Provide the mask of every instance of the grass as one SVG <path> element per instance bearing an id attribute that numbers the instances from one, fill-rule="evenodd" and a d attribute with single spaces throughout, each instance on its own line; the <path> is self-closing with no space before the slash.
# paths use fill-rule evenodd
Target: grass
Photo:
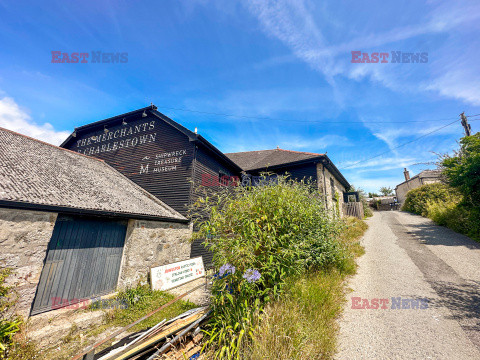
<path id="1" fill-rule="evenodd" d="M 165 292 L 157 291 L 151 291 L 148 285 L 140 285 L 135 288 L 126 290 L 118 294 L 117 299 L 127 301 L 128 307 L 124 309 L 120 308 L 109 310 L 105 310 L 104 320 L 102 324 L 87 330 L 80 330 L 74 324 L 62 339 L 62 344 L 46 349 L 40 349 L 32 343 L 27 341 L 24 332 L 19 333 L 15 340 L 16 340 L 10 350 L 8 359 L 23 360 L 37 359 L 54 360 L 68 359 L 77 354 L 85 348 L 99 340 L 99 336 L 106 332 L 112 332 L 133 322 L 170 301 L 174 299 L 174 295 Z M 162 310 L 128 330 L 128 334 L 143 330 L 155 325 L 162 320 L 172 318 L 192 308 L 197 306 L 189 301 L 180 300 L 175 303 Z M 109 347 L 114 341 L 110 341 L 99 347 L 98 351 Z M 86 309 L 78 311 L 102 311 L 100 310 Z M 121 337 L 127 335 L 125 332 Z"/>
<path id="2" fill-rule="evenodd" d="M 142 285 L 133 289 L 129 289 L 119 294 L 117 298 L 122 299 L 133 294 L 139 294 L 136 301 L 127 302 L 129 307 L 125 309 L 118 309 L 107 314 L 107 324 L 124 327 L 177 297 L 169 293 L 158 291 L 151 291 L 149 285 Z M 155 325 L 162 320 L 172 318 L 183 312 L 196 307 L 192 302 L 180 300 L 155 314 L 149 318 L 134 326 L 130 331 L 138 331 L 146 329 Z"/>
<path id="3" fill-rule="evenodd" d="M 253 360 L 268 359 L 332 359 L 336 349 L 336 335 L 338 331 L 337 319 L 341 313 L 343 304 L 345 300 L 345 277 L 356 272 L 355 257 L 362 255 L 365 251 L 358 241 L 368 227 L 367 223 L 354 218 L 346 218 L 345 223 L 345 228 L 338 240 L 344 245 L 351 257 L 341 271 L 334 268 L 308 274 L 295 279 L 290 279 L 288 290 L 282 299 L 269 305 L 263 317 L 255 329 L 254 337 L 244 348 L 244 358 Z"/>

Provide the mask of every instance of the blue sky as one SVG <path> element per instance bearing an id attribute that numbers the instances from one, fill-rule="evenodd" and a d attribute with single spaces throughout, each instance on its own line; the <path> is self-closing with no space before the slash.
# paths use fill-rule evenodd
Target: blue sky
<path id="1" fill-rule="evenodd" d="M 186 1 L 108 1 L 17 2 L 0 0 L 0 125 L 57 144 L 78 126 L 146 106 L 153 102 L 159 110 L 190 129 L 197 127 L 199 132 L 224 152 L 279 148 L 328 154 L 350 182 L 371 192 L 382 186 L 394 186 L 403 180 L 403 166 L 414 174 L 431 166 L 424 164 L 436 160 L 436 153 L 451 152 L 464 132 L 459 122 L 401 148 L 396 147 L 454 121 L 463 110 L 468 115 L 480 114 L 480 2 L 476 1 L 259 1 L 190 0 Z M 82 64 L 52 63 L 51 51 L 74 52 L 128 52 L 128 62 L 120 64 Z M 351 51 L 428 53 L 428 63 L 352 63 Z M 220 116 L 177 110 L 171 108 L 237 115 L 245 117 Z M 480 131 L 480 122 L 471 117 L 472 131 Z M 367 160 L 380 153 L 385 155 Z"/>

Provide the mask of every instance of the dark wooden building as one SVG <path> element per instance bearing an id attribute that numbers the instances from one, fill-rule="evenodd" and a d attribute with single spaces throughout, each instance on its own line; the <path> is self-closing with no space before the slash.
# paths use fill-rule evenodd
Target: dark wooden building
<path id="1" fill-rule="evenodd" d="M 161 113 L 154 105 L 76 128 L 61 146 L 79 153 L 100 158 L 137 184 L 185 216 L 189 206 L 195 199 L 195 188 L 207 179 L 210 187 L 215 182 L 210 180 L 225 177 L 240 176 L 242 169 L 203 137 L 189 130 Z M 203 250 L 203 246 L 197 242 L 192 245 L 192 256 L 198 256 Z"/>
<path id="2" fill-rule="evenodd" d="M 348 182 L 326 154 L 313 153 L 287 150 L 277 148 L 277 149 L 231 153 L 225 154 L 234 162 L 243 169 L 245 173 L 254 177 L 264 173 L 272 173 L 280 175 L 289 174 L 290 177 L 297 180 L 309 180 L 316 183 L 319 191 L 324 194 L 326 200 L 327 206 L 332 207 L 336 194 L 338 195 L 340 203 L 344 201 L 343 194 L 351 187 Z"/>
<path id="3" fill-rule="evenodd" d="M 153 104 L 148 107 L 75 128 L 74 133 L 60 146 L 80 153 L 102 159 L 143 188 L 182 214 L 186 214 L 187 206 L 191 203 L 194 186 L 200 185 L 206 174 L 218 178 L 224 176 L 240 176 L 241 168 L 200 135 L 191 131 L 159 112 Z"/>
<path id="4" fill-rule="evenodd" d="M 159 112 L 155 106 L 151 106 L 75 128 L 75 130 L 61 146 L 80 153 L 102 159 L 121 173 L 183 215 L 187 215 L 188 206 L 196 199 L 195 190 L 199 185 L 214 186 L 221 186 L 223 178 L 241 177 L 245 175 L 256 176 L 265 171 L 283 174 L 287 172 L 295 179 L 312 179 L 325 196 L 328 207 L 333 207 L 337 195 L 341 202 L 350 185 L 326 154 L 319 154 L 278 149 L 224 154 L 200 135 L 191 131 Z M 207 254 L 202 243 L 198 241 L 192 244 L 191 256 L 203 255 L 205 263 L 209 264 L 212 254 Z"/>

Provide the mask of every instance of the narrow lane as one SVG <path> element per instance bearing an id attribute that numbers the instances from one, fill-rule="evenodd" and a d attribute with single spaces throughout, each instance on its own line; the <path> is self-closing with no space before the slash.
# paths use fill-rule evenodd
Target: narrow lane
<path id="1" fill-rule="evenodd" d="M 337 359 L 480 359 L 480 246 L 468 238 L 433 224 L 430 220 L 421 217 L 395 211 L 375 212 L 374 217 L 368 220 L 369 228 L 362 241 L 367 253 L 359 259 L 358 273 L 349 282 L 352 292 L 348 293 L 343 316 L 340 322 L 339 349 Z"/>

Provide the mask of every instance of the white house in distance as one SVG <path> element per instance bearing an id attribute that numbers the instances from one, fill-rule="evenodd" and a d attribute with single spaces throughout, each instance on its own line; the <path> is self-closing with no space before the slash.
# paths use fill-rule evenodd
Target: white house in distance
<path id="1" fill-rule="evenodd" d="M 403 204 L 406 198 L 407 192 L 411 190 L 427 184 L 441 182 L 441 170 L 425 170 L 416 175 L 411 178 L 408 169 L 404 168 L 405 181 L 397 185 L 395 189 L 397 200 L 399 203 Z"/>

